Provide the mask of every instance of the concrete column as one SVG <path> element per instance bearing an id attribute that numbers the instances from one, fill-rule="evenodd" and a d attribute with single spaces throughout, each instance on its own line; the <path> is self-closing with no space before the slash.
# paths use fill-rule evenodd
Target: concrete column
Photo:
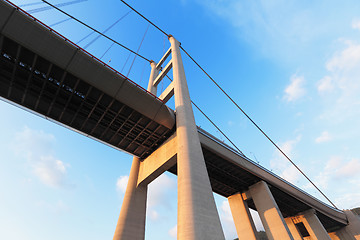
<path id="1" fill-rule="evenodd" d="M 302 221 L 308 232 L 309 233 L 312 240 L 331 240 L 331 239 L 329 235 L 318 218 L 316 214 L 315 210 L 311 209 L 302 213 Z"/>
<path id="2" fill-rule="evenodd" d="M 258 235 L 251 215 L 246 201 L 244 201 L 241 193 L 238 193 L 228 197 L 228 199 L 231 211 L 236 228 L 239 240 L 258 240 Z"/>
<path id="3" fill-rule="evenodd" d="M 139 170 L 140 162 L 140 158 L 134 157 L 125 194 L 122 205 L 113 240 L 144 240 L 145 236 L 146 207 L 147 191 L 147 185 L 145 186 L 137 187 L 137 182 Z"/>
<path id="4" fill-rule="evenodd" d="M 195 122 L 183 65 L 179 48 L 180 44 L 174 37 L 170 36 L 169 39 L 171 44 L 173 67 L 174 93 L 175 100 L 176 116 L 177 150 L 178 199 L 178 223 L 177 240 L 194 240 L 209 239 L 216 240 L 220 239 L 224 240 L 224 236 L 215 203 L 204 159 Z"/>
<path id="5" fill-rule="evenodd" d="M 157 95 L 157 86 L 155 86 L 153 85 L 154 81 L 158 75 L 159 71 L 156 68 L 156 64 L 152 59 L 150 63 L 151 67 L 151 71 L 148 85 L 147 91 L 148 91 L 153 94 L 156 95 Z"/>
<path id="6" fill-rule="evenodd" d="M 294 239 L 291 234 L 279 209 L 267 185 L 264 181 L 260 181 L 249 188 L 250 193 L 253 200 L 262 222 L 269 240 L 277 240 L 279 239 L 284 240 L 292 240 Z"/>
<path id="7" fill-rule="evenodd" d="M 294 223 L 292 219 L 290 218 L 292 217 L 289 217 L 284 219 L 290 231 L 292 236 L 293 236 L 294 240 L 303 240 L 303 239 Z"/>

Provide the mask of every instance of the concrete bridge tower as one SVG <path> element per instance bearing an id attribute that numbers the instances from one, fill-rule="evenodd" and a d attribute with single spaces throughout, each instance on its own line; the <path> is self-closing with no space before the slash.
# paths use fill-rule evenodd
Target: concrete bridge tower
<path id="1" fill-rule="evenodd" d="M 177 235 L 179 240 L 193 240 L 204 239 L 223 240 L 224 236 L 215 203 L 200 143 L 193 112 L 183 64 L 180 52 L 180 44 L 174 37 L 170 36 L 169 39 L 171 46 L 159 63 L 151 62 L 151 71 L 148 88 L 148 91 L 155 95 L 157 94 L 157 87 L 160 82 L 171 69 L 173 69 L 173 81 L 159 97 L 166 103 L 173 95 L 175 99 L 176 117 L 176 136 L 172 140 L 175 144 L 165 144 L 167 148 L 175 148 L 176 152 L 176 159 L 167 159 L 161 156 L 161 151 L 171 151 L 167 149 L 160 148 L 151 155 L 149 159 L 142 160 L 136 157 L 134 157 L 127 187 L 117 226 L 115 231 L 114 240 L 139 240 L 144 239 L 145 228 L 147 189 L 147 185 L 150 181 L 141 181 L 144 174 L 152 175 L 151 180 L 154 180 L 158 176 L 177 163 L 178 189 L 178 212 Z M 172 58 L 159 74 L 161 66 L 171 54 Z M 152 155 L 160 155 L 152 162 Z M 159 150 L 159 154 L 155 153 Z"/>

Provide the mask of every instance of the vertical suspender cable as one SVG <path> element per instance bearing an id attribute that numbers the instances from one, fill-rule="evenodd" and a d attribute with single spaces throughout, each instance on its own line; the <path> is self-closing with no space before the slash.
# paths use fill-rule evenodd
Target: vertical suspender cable
<path id="1" fill-rule="evenodd" d="M 149 28 L 150 24 L 149 24 L 146 29 L 141 41 L 136 53 L 138 53 L 141 47 L 147 33 Z M 137 55 L 135 55 L 131 65 L 128 72 L 126 76 L 128 77 L 128 75 L 129 75 L 135 61 Z"/>
<path id="2" fill-rule="evenodd" d="M 52 9 L 54 9 L 50 6 L 47 7 L 43 7 L 35 9 L 34 9 L 27 11 L 30 15 L 31 14 L 44 11 Z M 88 0 L 76 0 L 74 1 L 73 1 L 57 4 L 53 6 L 60 7 L 61 7 L 74 4 L 86 1 Z"/>
<path id="3" fill-rule="evenodd" d="M 60 12 L 70 17 L 76 21 L 90 29 L 106 38 L 120 46 L 125 49 L 132 53 L 133 53 L 147 61 L 150 62 L 150 60 L 141 55 L 130 49 L 124 45 L 113 39 L 104 34 L 92 27 L 80 20 L 72 16 L 54 5 L 45 0 L 41 0 L 45 3 L 54 8 Z"/>
<path id="4" fill-rule="evenodd" d="M 53 27 L 57 25 L 65 22 L 69 20 L 71 20 L 71 18 L 68 18 L 57 22 L 50 25 L 49 26 L 49 27 Z"/>
<path id="5" fill-rule="evenodd" d="M 101 33 L 104 34 L 110 30 L 112 28 L 119 22 L 128 15 L 131 11 L 130 9 L 130 11 L 126 13 L 111 25 Z M 88 47 L 100 38 L 103 35 L 99 35 L 96 37 L 85 46 L 84 49 L 86 49 Z"/>

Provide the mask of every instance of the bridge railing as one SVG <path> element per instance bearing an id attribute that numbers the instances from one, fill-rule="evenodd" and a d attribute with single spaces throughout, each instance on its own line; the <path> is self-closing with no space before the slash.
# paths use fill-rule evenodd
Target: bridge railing
<path id="1" fill-rule="evenodd" d="M 165 104 L 162 100 L 155 95 L 151 93 L 124 75 L 101 60 L 87 51 L 76 44 L 69 39 L 64 36 L 41 21 L 27 12 L 10 1 L 8 0 L 3 0 L 6 2 L 10 5 L 14 7 L 16 9 L 29 17 L 47 29 L 61 38 L 66 42 L 67 42 L 80 50 L 93 59 L 109 69 L 119 75 L 126 80 L 144 92 L 152 96 L 157 100 Z"/>

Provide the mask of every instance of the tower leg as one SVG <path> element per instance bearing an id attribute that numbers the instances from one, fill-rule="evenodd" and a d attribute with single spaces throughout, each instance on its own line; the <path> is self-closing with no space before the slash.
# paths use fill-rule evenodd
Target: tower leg
<path id="1" fill-rule="evenodd" d="M 172 56 L 175 104 L 176 110 L 177 155 L 178 194 L 178 223 L 177 240 L 200 240 L 204 239 L 220 240 L 224 240 L 224 236 L 215 203 L 201 147 L 193 113 L 183 65 L 180 53 L 179 43 L 175 38 L 170 37 Z"/>
<path id="2" fill-rule="evenodd" d="M 125 194 L 116 228 L 113 240 L 144 240 L 145 236 L 146 207 L 147 193 L 147 186 L 137 187 L 138 173 L 139 175 L 140 158 L 134 157 Z"/>

